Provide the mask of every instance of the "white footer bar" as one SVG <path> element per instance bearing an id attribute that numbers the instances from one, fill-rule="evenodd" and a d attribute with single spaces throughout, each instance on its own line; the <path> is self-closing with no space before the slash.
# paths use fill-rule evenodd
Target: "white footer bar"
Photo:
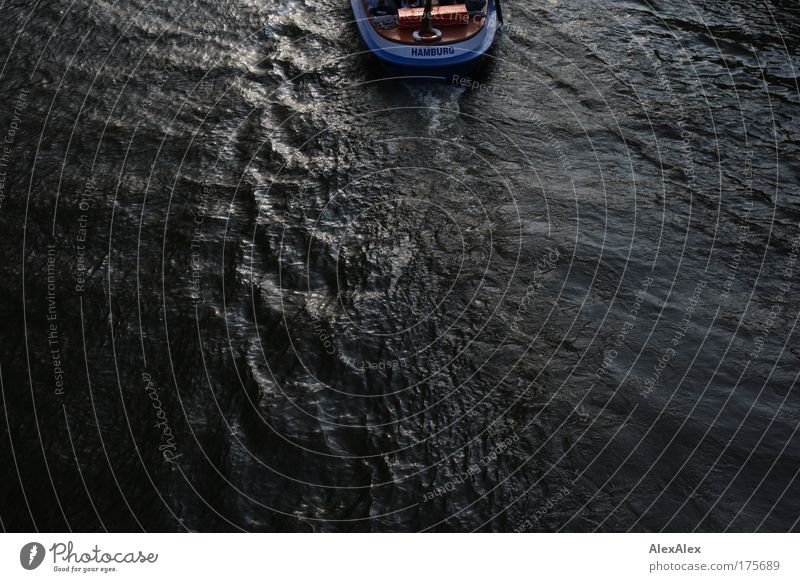
<path id="1" fill-rule="evenodd" d="M 256 576 L 258 580 L 348 582 L 423 582 L 443 579 L 453 582 L 524 580 L 612 580 L 616 582 L 687 580 L 800 580 L 800 536 L 789 534 L 439 534 L 0 534 L 0 580 L 183 580 L 200 581 L 234 577 L 241 582 Z"/>

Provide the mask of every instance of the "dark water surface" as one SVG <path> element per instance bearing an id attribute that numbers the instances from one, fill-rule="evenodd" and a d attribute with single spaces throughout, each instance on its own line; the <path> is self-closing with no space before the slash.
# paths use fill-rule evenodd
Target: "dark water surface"
<path id="1" fill-rule="evenodd" d="M 310 531 L 797 531 L 800 512 L 798 292 L 800 288 L 800 91 L 800 8 L 795 1 L 505 1 L 507 28 L 474 86 L 389 82 L 362 49 L 345 0 L 53 1 L 0 1 L 0 246 L 0 369 L 3 415 L 0 519 L 5 530 Z"/>

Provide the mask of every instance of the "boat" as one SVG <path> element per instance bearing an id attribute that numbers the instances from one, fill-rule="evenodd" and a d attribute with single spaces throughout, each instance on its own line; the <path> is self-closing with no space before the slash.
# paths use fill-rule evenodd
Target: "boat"
<path id="1" fill-rule="evenodd" d="M 355 20 L 360 34 L 366 46 L 381 62 L 390 73 L 402 77 L 434 79 L 450 79 L 456 76 L 464 78 L 474 73 L 483 56 L 491 48 L 502 22 L 502 14 L 499 0 L 351 0 Z"/>

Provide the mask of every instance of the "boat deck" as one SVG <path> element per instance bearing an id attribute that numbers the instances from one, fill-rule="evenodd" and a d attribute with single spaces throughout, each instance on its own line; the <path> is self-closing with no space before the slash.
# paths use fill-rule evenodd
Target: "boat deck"
<path id="1" fill-rule="evenodd" d="M 464 41 L 476 35 L 482 30 L 486 23 L 486 18 L 476 19 L 471 17 L 467 24 L 462 24 L 438 27 L 442 34 L 442 38 L 435 42 L 424 43 L 425 46 L 436 46 L 460 42 Z M 375 30 L 379 35 L 386 39 L 400 44 L 421 45 L 423 44 L 416 41 L 413 38 L 414 29 L 401 28 L 397 27 L 389 28 L 380 28 L 376 27 Z M 365 13 L 367 13 L 367 7 L 363 0 Z"/>

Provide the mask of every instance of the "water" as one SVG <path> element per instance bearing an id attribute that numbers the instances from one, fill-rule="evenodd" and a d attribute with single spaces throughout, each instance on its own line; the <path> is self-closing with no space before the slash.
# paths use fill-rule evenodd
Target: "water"
<path id="1" fill-rule="evenodd" d="M 798 203 L 798 7 L 794 2 L 505 2 L 507 28 L 474 85 L 387 82 L 359 43 L 348 3 L 335 0 L 159 2 L 83 1 L 3 4 L 0 139 L 11 139 L 3 158 L 0 370 L 4 416 L 0 516 L 4 530 L 303 531 L 797 531 L 800 512 L 797 373 Z"/>

